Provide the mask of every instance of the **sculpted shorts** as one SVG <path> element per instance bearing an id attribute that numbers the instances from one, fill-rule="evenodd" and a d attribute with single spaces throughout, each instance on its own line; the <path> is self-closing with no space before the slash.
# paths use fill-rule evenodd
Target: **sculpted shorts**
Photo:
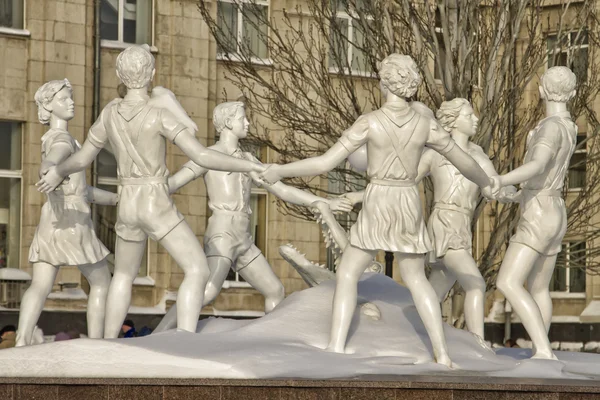
<path id="1" fill-rule="evenodd" d="M 209 219 L 207 228 L 204 239 L 204 249 L 207 257 L 221 256 L 230 259 L 234 270 L 238 271 L 244 268 L 260 255 L 261 251 L 255 246 L 253 238 L 248 231 L 250 222 L 249 215 L 241 212 L 217 211 L 213 211 L 212 215 Z"/>
<path id="2" fill-rule="evenodd" d="M 509 241 L 523 244 L 532 248 L 541 254 L 548 256 L 558 254 L 561 250 L 561 243 L 567 229 L 567 221 L 566 208 L 563 198 L 556 196 L 548 196 L 544 195 L 530 196 L 525 195 L 523 202 L 521 204 L 521 216 L 515 234 Z"/>
<path id="3" fill-rule="evenodd" d="M 168 185 L 164 183 L 151 183 L 149 184 L 127 184 L 120 186 L 117 223 L 115 229 L 118 236 L 129 241 L 142 241 L 149 237 L 156 241 L 160 240 L 184 220 L 183 215 L 179 213 L 168 192 Z"/>

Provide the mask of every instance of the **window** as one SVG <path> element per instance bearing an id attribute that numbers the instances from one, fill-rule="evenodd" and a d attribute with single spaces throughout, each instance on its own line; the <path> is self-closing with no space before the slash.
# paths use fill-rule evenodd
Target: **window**
<path id="1" fill-rule="evenodd" d="M 20 268 L 20 236 L 21 214 L 21 131 L 22 127 L 20 123 L 0 121 L 0 268 Z"/>
<path id="2" fill-rule="evenodd" d="M 97 205 L 96 218 L 96 233 L 101 241 L 111 253 L 107 258 L 111 272 L 114 272 L 114 254 L 117 236 L 115 230 L 115 226 L 117 218 L 117 207 L 111 206 Z M 116 161 L 113 155 L 105 149 L 102 149 L 97 157 L 98 188 L 104 190 L 116 193 L 118 188 L 117 167 Z M 145 277 L 149 275 L 148 260 L 149 243 L 147 243 L 147 247 L 138 272 L 138 277 Z"/>
<path id="3" fill-rule="evenodd" d="M 589 43 L 587 31 L 582 30 L 580 31 L 567 33 L 562 36 L 562 40 L 559 41 L 557 35 L 549 35 L 547 39 L 548 53 L 548 68 L 555 66 L 567 66 L 576 74 L 579 83 L 587 81 L 588 59 L 588 51 Z"/>
<path id="4" fill-rule="evenodd" d="M 577 145 L 573 155 L 572 155 L 569 166 L 567 181 L 567 185 L 568 189 L 577 189 L 584 188 L 586 184 L 586 167 L 587 155 L 586 144 L 587 134 L 577 134 Z"/>
<path id="5" fill-rule="evenodd" d="M 368 44 L 366 40 L 365 27 L 360 25 L 374 19 L 370 16 L 363 16 L 361 21 L 358 12 L 363 6 L 363 0 L 355 0 L 354 7 L 350 7 L 347 0 L 331 0 L 331 6 L 336 12 L 336 17 L 335 22 L 330 31 L 329 68 L 337 72 L 342 71 L 347 74 L 371 74 L 373 70 L 366 51 Z"/>
<path id="6" fill-rule="evenodd" d="M 218 28 L 217 39 L 218 47 L 217 52 L 221 57 L 242 55 L 251 59 L 258 60 L 264 60 L 268 59 L 268 25 L 264 23 L 269 18 L 269 2 L 265 0 L 219 0 L 217 6 L 217 20 Z"/>
<path id="7" fill-rule="evenodd" d="M 554 292 L 577 293 L 585 293 L 586 287 L 586 241 L 579 242 L 569 242 L 563 243 L 562 250 L 558 255 L 555 269 L 550 286 L 550 290 Z"/>
<path id="8" fill-rule="evenodd" d="M 23 11 L 23 0 L 0 0 L 0 27 L 5 27 L 17 29 L 23 29 L 24 18 Z"/>
<path id="9" fill-rule="evenodd" d="M 267 236 L 266 232 L 267 222 L 267 193 L 266 189 L 253 186 L 251 190 L 251 195 L 250 204 L 252 212 L 250 216 L 249 233 L 253 237 L 255 245 L 260 249 L 263 254 L 266 254 L 267 248 Z M 265 151 L 259 147 L 248 143 L 241 143 L 242 151 L 247 151 L 253 153 L 260 161 L 265 161 Z M 231 269 L 226 279 L 235 282 L 245 282 L 243 278 L 236 272 Z"/>
<path id="10" fill-rule="evenodd" d="M 101 0 L 101 31 L 100 36 L 104 40 L 138 44 L 152 44 L 152 0 Z"/>
<path id="11" fill-rule="evenodd" d="M 435 20 L 435 33 L 438 45 L 436 50 L 435 45 L 433 43 L 434 61 L 434 78 L 438 80 L 442 80 L 442 76 L 440 73 L 440 69 L 437 64 L 440 63 L 443 71 L 446 61 L 446 56 L 445 43 L 443 34 L 443 30 L 440 11 L 436 11 Z"/>

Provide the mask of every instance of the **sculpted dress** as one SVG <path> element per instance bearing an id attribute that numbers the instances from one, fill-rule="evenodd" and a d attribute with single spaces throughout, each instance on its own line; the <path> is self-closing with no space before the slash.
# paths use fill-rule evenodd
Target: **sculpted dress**
<path id="1" fill-rule="evenodd" d="M 434 189 L 434 205 L 427 226 L 430 237 L 433 241 L 434 251 L 431 255 L 429 262 L 433 262 L 437 259 L 444 257 L 449 249 L 458 250 L 463 249 L 471 252 L 472 242 L 471 222 L 478 202 L 480 189 L 476 184 L 470 181 L 453 165 L 443 156 L 427 148 L 427 156 L 431 157 L 430 175 L 433 181 Z M 487 157 L 481 148 L 473 143 L 468 143 L 467 153 L 477 162 L 481 165 L 486 161 Z"/>
<path id="2" fill-rule="evenodd" d="M 437 123 L 429 118 L 416 112 L 406 104 L 386 103 L 380 109 L 361 116 L 352 127 L 343 133 L 339 142 L 351 152 L 366 143 L 369 162 L 367 172 L 370 182 L 366 189 L 363 204 L 356 223 L 351 229 L 350 240 L 351 244 L 361 249 L 376 250 L 416 254 L 424 254 L 432 250 L 432 245 L 423 220 L 421 202 L 415 180 L 421 155 L 425 146 L 432 148 L 445 154 L 455 145 L 449 134 L 438 127 Z"/>
<path id="3" fill-rule="evenodd" d="M 36 230 L 29 254 L 29 263 L 45 262 L 54 266 L 95 264 L 103 259 L 110 253 L 96 236 L 90 216 L 90 209 L 87 198 L 87 185 L 85 175 L 85 170 L 71 175 L 68 180 L 62 184 L 54 191 L 48 194 L 46 203 L 42 206 L 40 221 Z M 42 138 L 42 159 L 43 161 L 53 145 L 60 143 L 69 145 L 72 153 L 79 149 L 79 144 L 68 132 L 56 129 L 50 129 Z"/>

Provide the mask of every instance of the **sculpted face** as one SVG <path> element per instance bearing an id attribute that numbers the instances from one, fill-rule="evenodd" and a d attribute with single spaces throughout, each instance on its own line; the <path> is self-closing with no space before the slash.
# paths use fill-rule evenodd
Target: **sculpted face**
<path id="1" fill-rule="evenodd" d="M 246 117 L 245 111 L 243 108 L 239 108 L 234 118 L 230 119 L 229 121 L 231 132 L 233 132 L 238 138 L 242 139 L 247 137 L 249 126 L 249 122 Z"/>
<path id="2" fill-rule="evenodd" d="M 57 117 L 66 121 L 71 120 L 74 116 L 74 102 L 72 98 L 71 90 L 64 86 L 54 97 L 50 105 L 49 110 Z"/>
<path id="3" fill-rule="evenodd" d="M 475 135 L 477 131 L 478 123 L 479 119 L 475 116 L 473 108 L 469 105 L 465 105 L 462 109 L 455 123 L 456 126 L 455 129 L 460 132 L 469 136 Z"/>

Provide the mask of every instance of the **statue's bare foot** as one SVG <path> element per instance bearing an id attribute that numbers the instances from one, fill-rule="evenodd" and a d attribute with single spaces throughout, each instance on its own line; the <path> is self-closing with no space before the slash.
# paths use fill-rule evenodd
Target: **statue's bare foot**
<path id="1" fill-rule="evenodd" d="M 558 359 L 554 353 L 550 350 L 551 351 L 538 351 L 536 350 L 531 358 L 532 359 L 539 359 L 554 360 L 558 360 Z"/>
<path id="2" fill-rule="evenodd" d="M 453 369 L 453 364 L 448 354 L 443 354 L 437 357 L 436 358 L 436 363 L 444 365 L 450 369 Z"/>

